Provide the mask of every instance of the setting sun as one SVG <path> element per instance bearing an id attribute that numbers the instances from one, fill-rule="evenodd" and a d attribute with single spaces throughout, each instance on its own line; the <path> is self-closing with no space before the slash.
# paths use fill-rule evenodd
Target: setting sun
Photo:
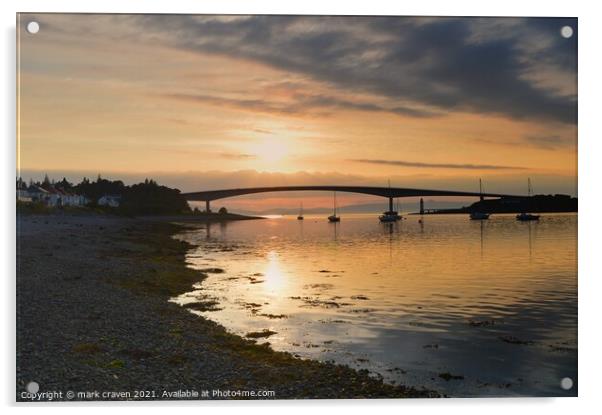
<path id="1" fill-rule="evenodd" d="M 294 145 L 290 140 L 277 137 L 272 137 L 268 138 L 265 138 L 254 144 L 250 148 L 251 153 L 257 156 L 257 161 L 267 169 L 274 167 L 274 163 L 278 163 L 283 161 L 291 155 Z"/>

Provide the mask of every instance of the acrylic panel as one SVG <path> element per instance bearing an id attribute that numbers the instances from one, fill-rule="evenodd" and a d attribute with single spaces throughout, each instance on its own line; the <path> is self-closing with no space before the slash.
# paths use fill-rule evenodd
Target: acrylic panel
<path id="1" fill-rule="evenodd" d="M 49 14 L 17 14 L 17 353 L 16 394 L 19 401 L 399 398 L 577 396 L 577 18 L 363 16 Z"/>

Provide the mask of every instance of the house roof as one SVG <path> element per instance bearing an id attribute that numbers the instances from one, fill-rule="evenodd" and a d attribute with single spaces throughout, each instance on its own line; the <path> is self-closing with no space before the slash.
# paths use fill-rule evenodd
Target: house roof
<path id="1" fill-rule="evenodd" d="M 48 191 L 44 189 L 39 186 L 35 185 L 30 185 L 27 190 L 32 193 L 49 193 Z"/>

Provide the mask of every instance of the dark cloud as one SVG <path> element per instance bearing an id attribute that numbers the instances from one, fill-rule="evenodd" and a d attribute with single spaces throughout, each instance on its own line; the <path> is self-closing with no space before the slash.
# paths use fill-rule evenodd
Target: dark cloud
<path id="1" fill-rule="evenodd" d="M 576 143 L 575 138 L 557 135 L 529 135 L 524 137 L 523 138 L 524 142 L 532 146 L 544 149 L 553 149 L 571 147 L 575 147 Z"/>
<path id="2" fill-rule="evenodd" d="M 560 88 L 546 88 L 529 78 L 528 74 L 543 74 L 549 67 L 563 73 L 562 83 L 569 85 L 576 81 L 576 19 L 518 18 L 475 19 L 471 18 L 347 17 L 293 16 L 256 16 L 231 20 L 204 16 L 138 16 L 143 27 L 160 31 L 175 47 L 254 60 L 277 68 L 302 74 L 347 90 L 373 93 L 386 99 L 393 104 L 386 110 L 414 117 L 455 110 L 502 115 L 516 119 L 539 120 L 576 124 L 576 95 L 559 94 Z M 351 107 L 355 104 L 359 109 L 381 111 L 384 107 L 373 108 L 371 104 L 331 103 L 331 107 Z M 573 38 L 565 39 L 560 36 L 560 28 L 568 23 L 575 31 Z M 414 109 L 424 107 L 434 109 L 425 111 Z"/>
<path id="3" fill-rule="evenodd" d="M 361 159 L 354 159 L 350 161 L 363 163 L 385 165 L 409 167 L 428 168 L 460 169 L 491 170 L 526 170 L 529 168 L 514 166 L 509 166 L 474 164 L 464 164 L 442 163 L 431 163 L 417 162 L 398 160 Z"/>
<path id="4" fill-rule="evenodd" d="M 175 99 L 235 108 L 245 110 L 293 115 L 314 114 L 327 115 L 336 109 L 341 110 L 356 110 L 374 112 L 384 112 L 415 117 L 430 117 L 437 116 L 437 113 L 402 106 L 388 107 L 366 102 L 359 102 L 341 99 L 330 96 L 319 95 L 296 94 L 291 101 L 270 101 L 259 99 L 230 98 L 201 94 L 165 94 L 164 97 Z"/>
<path id="5" fill-rule="evenodd" d="M 483 138 L 476 138 L 472 140 L 475 142 L 491 145 L 509 146 L 517 148 L 523 148 L 528 147 L 546 150 L 565 149 L 571 148 L 576 149 L 576 137 L 567 135 L 552 135 L 541 134 L 539 135 L 525 135 L 519 138 L 515 139 L 504 140 Z"/>

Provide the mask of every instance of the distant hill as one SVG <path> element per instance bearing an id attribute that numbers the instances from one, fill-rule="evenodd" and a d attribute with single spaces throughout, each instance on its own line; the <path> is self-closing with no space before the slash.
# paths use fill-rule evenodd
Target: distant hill
<path id="1" fill-rule="evenodd" d="M 474 212 L 497 213 L 519 213 L 523 212 L 538 213 L 569 212 L 578 212 L 578 199 L 567 195 L 555 194 L 557 195 L 535 195 L 531 197 L 517 198 L 504 198 L 479 201 L 467 206 L 457 209 L 438 209 L 428 213 L 467 213 Z"/>
<path id="2" fill-rule="evenodd" d="M 381 213 L 388 209 L 388 201 L 383 198 L 383 202 L 379 203 L 357 204 L 353 205 L 339 206 L 339 210 L 343 213 Z M 240 209 L 235 210 L 243 214 L 260 215 L 297 215 L 299 212 L 299 208 L 277 208 L 273 208 L 259 211 L 255 211 Z M 461 208 L 465 202 L 460 201 L 453 202 L 425 200 L 425 205 L 430 209 L 444 209 Z M 403 202 L 403 199 L 400 199 L 400 210 L 404 212 L 415 212 L 419 211 L 419 203 L 415 201 L 409 202 Z M 315 208 L 303 208 L 304 214 L 326 214 L 332 212 L 332 207 L 319 207 Z"/>

